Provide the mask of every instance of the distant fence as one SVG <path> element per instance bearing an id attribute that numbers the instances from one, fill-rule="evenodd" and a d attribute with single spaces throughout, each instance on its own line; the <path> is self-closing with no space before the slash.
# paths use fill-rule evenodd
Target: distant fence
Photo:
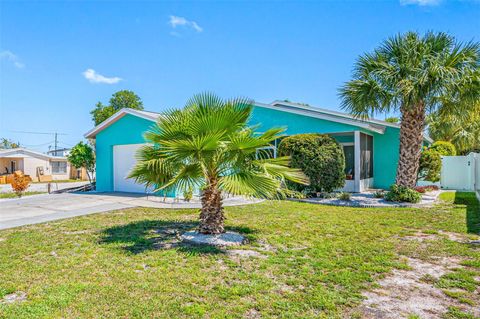
<path id="1" fill-rule="evenodd" d="M 441 182 L 441 187 L 445 189 L 461 190 L 466 191 L 477 191 L 480 198 L 480 154 L 476 153 L 471 153 L 465 156 L 446 156 L 442 157 Z"/>

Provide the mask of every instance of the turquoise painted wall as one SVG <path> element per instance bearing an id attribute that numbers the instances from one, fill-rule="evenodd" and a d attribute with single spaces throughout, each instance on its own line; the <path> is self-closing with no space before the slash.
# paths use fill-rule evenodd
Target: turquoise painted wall
<path id="1" fill-rule="evenodd" d="M 258 131 L 262 131 L 272 127 L 287 127 L 286 134 L 289 135 L 305 133 L 325 133 L 346 132 L 358 130 L 373 135 L 374 141 L 374 187 L 387 189 L 395 181 L 396 169 L 398 161 L 399 143 L 399 128 L 386 127 L 385 134 L 372 133 L 357 126 L 327 121 L 296 114 L 279 111 L 260 107 L 255 107 L 250 122 L 251 125 L 260 124 Z M 344 142 L 347 137 L 339 137 L 339 141 Z"/>
<path id="2" fill-rule="evenodd" d="M 96 137 L 97 173 L 97 191 L 113 191 L 113 145 L 145 143 L 143 135 L 154 123 L 151 121 L 127 114 L 115 123 L 102 131 Z M 369 132 L 356 126 L 328 121 L 270 109 L 255 107 L 250 121 L 251 125 L 260 124 L 258 131 L 260 132 L 272 127 L 285 127 L 288 135 L 304 133 L 324 133 L 347 132 L 357 130 Z M 399 141 L 399 129 L 387 127 L 385 134 L 370 133 L 374 136 L 374 188 L 387 188 L 394 183 L 398 159 Z M 349 137 L 341 137 L 342 141 Z"/>
<path id="3" fill-rule="evenodd" d="M 143 136 L 144 132 L 148 130 L 154 123 L 154 122 L 128 114 L 99 133 L 96 137 L 96 185 L 97 191 L 113 191 L 113 145 L 134 144 L 145 143 Z"/>
<path id="4" fill-rule="evenodd" d="M 395 182 L 396 172 L 399 156 L 399 138 L 400 128 L 386 127 L 384 134 L 379 134 L 377 133 L 373 134 L 374 154 L 374 187 L 379 188 L 388 189 Z"/>

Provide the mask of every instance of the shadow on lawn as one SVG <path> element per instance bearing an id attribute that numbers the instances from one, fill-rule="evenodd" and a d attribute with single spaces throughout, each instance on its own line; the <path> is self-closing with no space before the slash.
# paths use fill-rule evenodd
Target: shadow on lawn
<path id="1" fill-rule="evenodd" d="M 144 220 L 105 229 L 103 232 L 103 236 L 100 242 L 101 244 L 116 243 L 125 244 L 121 247 L 130 253 L 137 254 L 150 250 L 175 249 L 190 254 L 222 254 L 226 251 L 217 247 L 209 245 L 200 245 L 190 244 L 182 241 L 180 237 L 182 233 L 193 230 L 198 226 L 198 222 L 194 221 L 173 221 L 151 220 Z M 225 227 L 229 231 L 233 231 L 245 234 L 250 234 L 254 232 L 248 227 Z"/>
<path id="2" fill-rule="evenodd" d="M 466 205 L 466 217 L 467 229 L 468 233 L 480 234 L 480 203 L 476 197 L 475 193 L 467 192 L 456 192 L 455 195 L 454 204 L 459 205 Z"/>

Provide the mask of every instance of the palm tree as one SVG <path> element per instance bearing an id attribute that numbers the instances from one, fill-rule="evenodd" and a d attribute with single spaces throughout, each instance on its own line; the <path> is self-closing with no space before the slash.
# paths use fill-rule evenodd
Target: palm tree
<path id="1" fill-rule="evenodd" d="M 408 187 L 415 186 L 418 170 L 426 115 L 437 110 L 443 113 L 462 112 L 472 106 L 472 102 L 477 101 L 480 95 L 480 44 L 471 42 L 466 44 L 459 43 L 451 36 L 444 33 L 427 33 L 423 37 L 416 33 L 409 32 L 388 39 L 377 49 L 360 57 L 354 67 L 353 79 L 345 84 L 340 90 L 343 108 L 360 117 L 368 117 L 377 112 L 386 112 L 397 111 L 401 112 L 400 145 L 399 160 L 397 169 L 396 184 Z"/>
<path id="2" fill-rule="evenodd" d="M 283 196 L 289 191 L 284 188 L 285 180 L 308 184 L 308 178 L 298 169 L 289 168 L 289 157 L 269 158 L 258 149 L 267 146 L 282 135 L 283 129 L 273 128 L 256 135 L 254 128 L 247 125 L 253 106 L 249 99 L 234 99 L 225 101 L 215 95 L 206 93 L 195 96 L 188 101 L 184 109 L 166 112 L 151 130 L 145 134 L 145 138 L 150 145 L 143 147 L 138 154 L 139 162 L 130 174 L 137 182 L 156 187 L 156 191 L 188 191 L 195 188 L 202 190 L 199 232 L 206 234 L 218 234 L 224 232 L 224 212 L 222 204 L 222 193 L 267 198 Z"/>
<path id="3" fill-rule="evenodd" d="M 428 129 L 430 136 L 435 140 L 449 141 L 454 144 L 459 153 L 464 154 L 475 150 L 480 149 L 480 101 L 478 101 L 471 109 L 466 112 L 459 112 L 444 114 L 437 112 L 431 114 L 427 117 Z"/>

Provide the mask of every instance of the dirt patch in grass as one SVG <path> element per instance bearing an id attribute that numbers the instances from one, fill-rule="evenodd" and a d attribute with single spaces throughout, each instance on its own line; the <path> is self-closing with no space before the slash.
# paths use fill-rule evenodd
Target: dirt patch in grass
<path id="1" fill-rule="evenodd" d="M 267 256 L 262 254 L 257 251 L 253 250 L 239 250 L 235 249 L 233 250 L 228 250 L 226 251 L 227 255 L 235 259 L 238 258 L 252 258 L 250 257 L 257 258 L 267 258 Z"/>
<path id="2" fill-rule="evenodd" d="M 466 271 L 461 264 L 463 259 L 456 257 L 438 257 L 433 256 L 427 260 L 408 257 L 404 257 L 409 269 L 395 269 L 389 275 L 377 281 L 375 289 L 362 293 L 365 298 L 361 306 L 356 309 L 355 314 L 362 318 L 392 319 L 397 318 L 415 318 L 430 319 L 443 317 L 454 310 L 476 318 L 480 317 L 479 298 L 480 291 L 476 291 L 469 295 L 475 299 L 463 298 L 465 290 L 452 287 L 448 289 L 442 289 L 442 285 L 447 285 L 444 278 L 455 277 L 458 271 Z M 401 237 L 400 240 L 413 240 L 419 242 L 421 246 L 427 242 L 441 239 L 442 237 L 460 243 L 468 243 L 466 237 L 459 234 L 440 231 L 436 234 L 431 234 L 418 232 L 412 235 Z"/>
<path id="3" fill-rule="evenodd" d="M 0 303 L 8 304 L 13 303 L 23 302 L 27 300 L 27 296 L 25 292 L 20 291 L 18 292 L 17 292 L 5 295 L 1 300 Z"/>

